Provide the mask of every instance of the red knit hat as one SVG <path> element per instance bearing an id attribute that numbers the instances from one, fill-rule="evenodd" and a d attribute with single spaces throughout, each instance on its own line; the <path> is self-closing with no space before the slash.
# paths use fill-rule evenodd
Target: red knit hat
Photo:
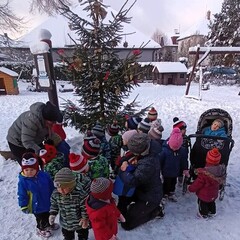
<path id="1" fill-rule="evenodd" d="M 40 158 L 41 158 L 45 165 L 46 164 L 48 163 L 51 162 L 51 160 L 55 158 L 57 154 L 57 150 L 56 150 L 55 146 L 47 144 L 44 144 L 44 149 L 41 149 L 39 153 Z"/>
<path id="2" fill-rule="evenodd" d="M 91 137 L 88 139 L 84 139 L 82 149 L 82 155 L 87 158 L 87 159 L 97 157 L 100 152 L 100 147 L 101 147 L 100 143 L 101 143 L 99 139 L 95 137 Z"/>
<path id="3" fill-rule="evenodd" d="M 22 170 L 29 168 L 32 168 L 38 171 L 39 169 L 39 167 L 38 158 L 36 154 L 31 152 L 26 152 L 28 153 L 24 153 L 22 157 L 22 161 L 21 164 Z"/>
<path id="4" fill-rule="evenodd" d="M 153 121 L 157 119 L 158 114 L 155 108 L 153 107 L 149 110 L 148 115 L 147 117 L 151 120 L 149 121 Z"/>
<path id="5" fill-rule="evenodd" d="M 113 184 L 114 183 L 110 180 L 106 178 L 100 177 L 101 178 L 97 178 L 92 181 L 90 189 L 91 193 L 92 196 L 97 199 L 107 200 L 112 198 Z"/>
<path id="6" fill-rule="evenodd" d="M 74 153 L 70 153 L 69 155 L 69 159 L 70 169 L 75 172 L 78 172 L 83 173 L 87 171 L 88 167 L 88 161 L 86 157 L 85 159 L 82 155 L 78 155 Z"/>
<path id="7" fill-rule="evenodd" d="M 118 122 L 114 121 L 113 124 L 109 125 L 107 129 L 110 136 L 114 136 L 117 135 L 120 129 L 120 126 L 116 123 Z"/>
<path id="8" fill-rule="evenodd" d="M 171 149 L 175 151 L 179 149 L 180 149 L 180 148 L 183 143 L 183 139 L 182 134 L 179 128 L 175 128 L 173 129 L 168 141 L 168 144 Z"/>
<path id="9" fill-rule="evenodd" d="M 221 154 L 218 149 L 219 148 L 213 148 L 213 149 L 208 151 L 207 153 L 206 160 L 207 163 L 213 165 L 218 165 L 221 159 Z"/>
<path id="10" fill-rule="evenodd" d="M 174 117 L 173 120 L 173 128 L 179 128 L 181 130 L 188 128 L 187 127 L 186 123 L 184 121 L 180 121 L 178 117 Z"/>

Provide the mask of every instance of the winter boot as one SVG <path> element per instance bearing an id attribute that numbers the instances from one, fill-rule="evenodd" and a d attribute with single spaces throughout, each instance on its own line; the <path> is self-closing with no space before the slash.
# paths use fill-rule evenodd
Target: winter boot
<path id="1" fill-rule="evenodd" d="M 37 228 L 37 235 L 43 237 L 44 238 L 48 238 L 52 236 L 51 231 L 47 230 L 41 230 Z"/>
<path id="2" fill-rule="evenodd" d="M 175 194 L 176 193 L 171 192 L 173 193 L 171 193 L 168 195 L 168 199 L 173 202 L 177 202 L 178 200 Z"/>
<path id="3" fill-rule="evenodd" d="M 60 225 L 56 223 L 55 223 L 51 225 L 50 226 L 48 229 L 48 230 L 52 231 L 51 230 L 55 231 L 59 229 L 60 227 Z"/>

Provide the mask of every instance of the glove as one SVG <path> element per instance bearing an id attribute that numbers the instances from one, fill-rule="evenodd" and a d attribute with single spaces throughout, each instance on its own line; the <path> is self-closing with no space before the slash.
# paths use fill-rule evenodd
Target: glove
<path id="1" fill-rule="evenodd" d="M 189 170 L 184 170 L 183 173 L 184 176 L 189 177 L 190 177 Z"/>
<path id="2" fill-rule="evenodd" d="M 116 235 L 114 235 L 108 240 L 117 240 L 117 239 Z"/>
<path id="3" fill-rule="evenodd" d="M 121 222 L 126 222 L 126 220 L 122 214 L 119 216 L 120 223 Z"/>
<path id="4" fill-rule="evenodd" d="M 22 207 L 21 209 L 23 213 L 28 214 L 30 213 L 28 207 Z"/>
<path id="5" fill-rule="evenodd" d="M 53 225 L 55 221 L 56 215 L 50 215 L 49 218 L 49 224 L 52 225 Z"/>
<path id="6" fill-rule="evenodd" d="M 89 224 L 89 220 L 87 219 L 81 219 L 79 223 L 79 224 L 83 229 L 87 229 Z"/>

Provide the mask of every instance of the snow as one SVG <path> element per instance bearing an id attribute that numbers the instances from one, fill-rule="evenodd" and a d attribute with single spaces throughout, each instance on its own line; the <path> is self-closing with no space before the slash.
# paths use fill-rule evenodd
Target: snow
<path id="1" fill-rule="evenodd" d="M 137 101 L 143 106 L 153 105 L 158 112 L 164 127 L 163 138 L 167 138 L 172 128 L 172 119 L 176 116 L 187 123 L 187 134 L 195 133 L 197 126 L 198 119 L 203 112 L 211 108 L 221 108 L 227 111 L 233 119 L 233 132 L 232 136 L 235 141 L 235 145 L 231 153 L 228 167 L 228 171 L 226 193 L 223 201 L 216 200 L 218 215 L 213 219 L 207 221 L 196 218 L 197 206 L 197 200 L 195 194 L 188 193 L 183 196 L 178 186 L 177 189 L 178 202 L 174 203 L 170 202 L 166 204 L 164 219 L 153 220 L 131 231 L 124 231 L 119 225 L 119 239 L 134 240 L 142 239 L 155 240 L 184 240 L 188 239 L 201 240 L 205 239 L 212 240 L 238 240 L 240 233 L 239 223 L 240 219 L 240 181 L 239 177 L 240 167 L 239 155 L 240 147 L 240 96 L 238 96 L 239 86 L 219 86 L 212 85 L 210 90 L 202 92 L 202 101 L 198 101 L 183 97 L 187 86 L 159 85 L 154 85 L 150 83 L 142 83 L 139 87 L 135 88 L 126 102 L 130 102 L 139 94 Z M 33 215 L 26 215 L 22 213 L 18 206 L 17 199 L 17 189 L 18 175 L 20 168 L 18 164 L 12 160 L 6 160 L 0 156 L 0 220 L 1 224 L 0 233 L 0 240 L 36 240 L 41 239 L 35 235 L 35 220 Z M 6 139 L 7 132 L 9 127 L 19 114 L 28 109 L 31 104 L 37 101 L 41 101 L 45 102 L 48 100 L 47 93 L 30 92 L 26 91 L 27 83 L 19 82 L 20 95 L 11 96 L 1 96 L 1 103 L 0 107 L 1 115 L 0 122 L 1 126 L 0 131 L 0 150 L 8 150 L 8 145 Z M 73 151 L 78 150 L 82 140 L 82 135 L 72 128 L 66 126 L 67 140 L 72 147 Z M 65 99 L 69 99 L 76 103 L 76 97 L 71 93 L 59 93 L 59 102 L 63 103 Z M 197 95 L 199 86 L 192 83 L 189 94 L 193 95 Z M 62 239 L 60 229 L 49 239 L 56 240 Z M 93 234 L 91 229 L 89 240 L 93 240 Z M 58 83 L 59 86 L 64 83 Z"/>
<path id="2" fill-rule="evenodd" d="M 50 48 L 49 44 L 45 42 L 40 41 L 40 42 L 32 44 L 31 46 L 30 44 L 30 50 L 32 54 L 40 54 L 49 52 Z"/>
<path id="3" fill-rule="evenodd" d="M 19 74 L 5 67 L 0 67 L 0 72 L 4 73 L 13 77 L 17 77 L 18 75 Z"/>
<path id="4" fill-rule="evenodd" d="M 187 72 L 187 68 L 186 68 L 185 64 L 184 64 L 180 62 L 153 62 L 151 63 L 154 67 L 155 66 L 153 70 L 153 72 L 155 68 L 157 68 L 159 73 L 185 73 Z"/>

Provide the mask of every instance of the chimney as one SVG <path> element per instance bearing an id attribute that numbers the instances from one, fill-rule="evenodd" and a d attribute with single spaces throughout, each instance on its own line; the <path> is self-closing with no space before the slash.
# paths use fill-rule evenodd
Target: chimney
<path id="1" fill-rule="evenodd" d="M 207 20 L 210 20 L 211 16 L 211 12 L 212 11 L 208 10 L 206 16 Z"/>

